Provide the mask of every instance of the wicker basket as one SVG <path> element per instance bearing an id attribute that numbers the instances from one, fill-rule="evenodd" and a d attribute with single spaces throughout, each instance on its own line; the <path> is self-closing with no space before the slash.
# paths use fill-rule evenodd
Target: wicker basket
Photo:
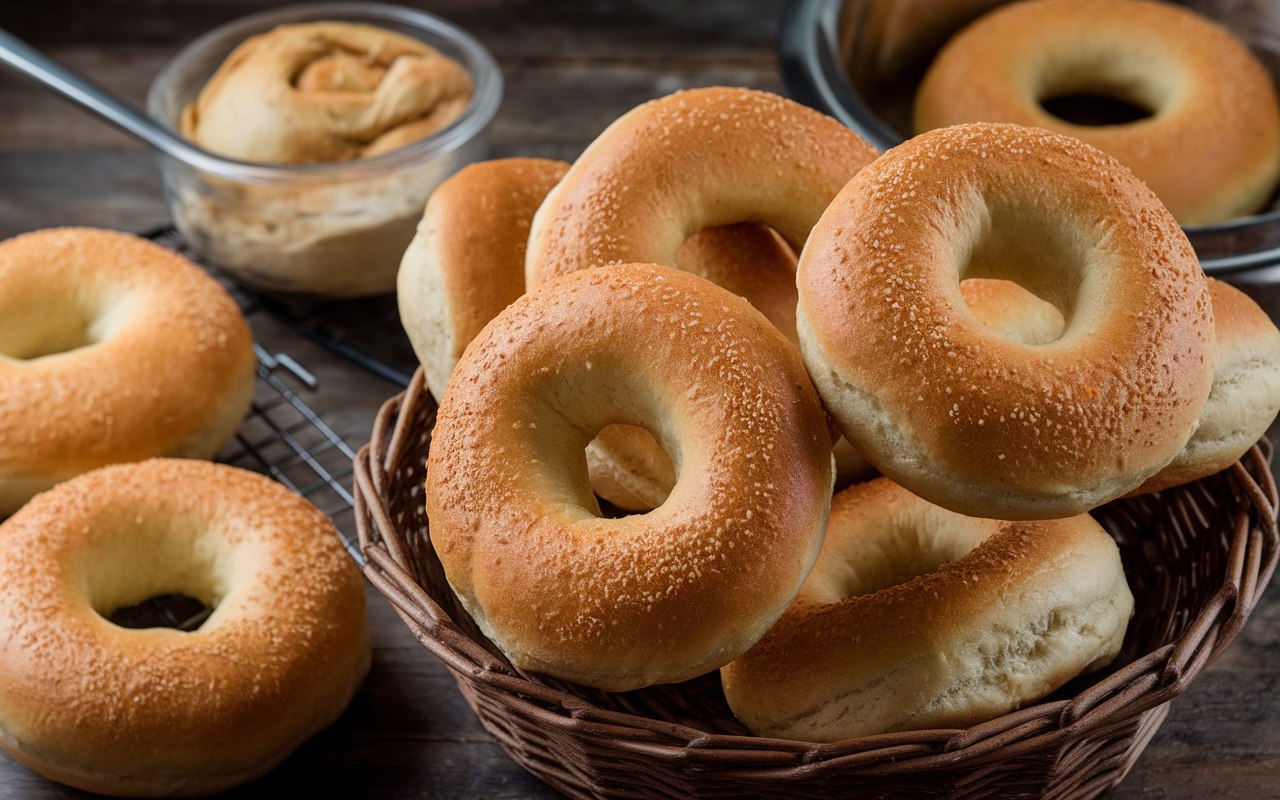
<path id="1" fill-rule="evenodd" d="M 928 730 L 880 735 L 825 745 L 752 737 L 728 710 L 715 673 L 684 683 L 614 694 L 518 672 L 478 631 L 449 588 L 430 542 L 421 491 L 436 408 L 417 373 L 407 392 L 388 401 L 379 413 L 371 443 L 357 456 L 355 500 L 368 577 L 389 600 L 421 643 L 447 665 L 479 719 L 513 759 L 538 777 L 572 797 L 1001 798 L 1091 798 L 1122 779 L 1163 720 L 1168 704 L 1233 640 L 1254 607 L 1277 563 L 1276 488 L 1269 470 L 1270 448 L 1263 442 L 1227 471 L 1178 489 L 1111 503 L 1094 514 L 1118 541 L 1137 608 L 1122 651 L 1110 671 L 1078 679 L 1041 702 L 967 730 Z"/>

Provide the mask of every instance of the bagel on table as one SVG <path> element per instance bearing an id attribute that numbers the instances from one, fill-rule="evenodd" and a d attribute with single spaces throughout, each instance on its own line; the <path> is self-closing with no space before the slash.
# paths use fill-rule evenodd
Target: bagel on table
<path id="1" fill-rule="evenodd" d="M 763 635 L 798 590 L 820 549 L 834 477 L 828 421 L 795 348 L 748 302 L 688 273 L 651 265 L 617 265 L 565 275 L 525 295 L 499 314 L 467 349 L 446 388 L 431 442 L 425 493 L 433 543 L 452 589 L 481 629 L 518 668 L 617 692 L 695 677 L 732 660 Z M 643 427 L 652 432 L 674 461 L 677 479 L 668 501 L 648 514 L 602 519 L 588 482 L 583 448 L 604 426 L 619 423 Z"/>
<path id="2" fill-rule="evenodd" d="M 342 713 L 371 665 L 363 580 L 341 545 L 330 519 L 298 495 L 264 476 L 203 461 L 159 459 L 95 470 L 40 494 L 0 527 L 0 743 L 16 760 L 48 778 L 93 792 L 124 796 L 201 796 L 221 791 L 266 773 Z M 188 595 L 213 610 L 195 631 L 122 628 L 106 619 L 115 611 L 170 592 Z"/>
<path id="3" fill-rule="evenodd" d="M 1150 187 L 1182 225 L 1208 225 L 1258 212 L 1269 202 L 1280 179 L 1280 103 L 1270 76 L 1248 49 L 1225 28 L 1178 4 L 1148 0 L 1029 0 L 1005 5 L 984 15 L 956 34 L 937 56 L 921 84 L 913 106 L 916 133 L 968 122 L 1003 122 L 1050 129 L 1082 140 L 1117 158 Z M 1151 113 L 1149 117 L 1122 124 L 1080 125 L 1053 116 L 1041 103 L 1058 97 L 1089 94 L 1119 99 Z"/>
<path id="4" fill-rule="evenodd" d="M 1010 125 L 978 124 L 928 132 L 890 151 L 857 175 L 823 215 L 799 261 L 797 324 L 808 370 L 841 430 L 879 471 L 933 503 L 970 515 L 1014 519 L 1069 517 L 1132 491 L 1172 461 L 1195 431 L 1212 383 L 1216 351 L 1212 306 L 1203 273 L 1185 235 L 1152 192 L 1114 159 L 1065 135 Z M 1064 311 L 1066 332 L 1053 342 L 1029 346 L 994 334 L 968 310 L 959 283 L 970 276 L 1012 279 Z"/>
<path id="5" fill-rule="evenodd" d="M 732 710 L 756 735 L 802 741 L 829 742 L 904 730 L 969 727 L 1034 702 L 1077 675 L 1108 665 L 1118 652 L 1134 605 L 1117 548 L 1110 536 L 1088 515 L 1050 521 L 1006 522 L 963 516 L 926 502 L 884 477 L 842 491 L 833 501 L 827 536 L 817 563 L 794 602 L 759 643 L 720 671 L 725 694 Z"/>
<path id="6" fill-rule="evenodd" d="M 237 430 L 251 402 L 257 366 L 249 327 L 231 297 L 208 275 L 181 256 L 132 234 L 86 228 L 61 228 L 33 232 L 0 242 L 0 518 L 11 514 L 36 493 L 87 470 L 110 464 L 163 456 L 211 459 Z"/>

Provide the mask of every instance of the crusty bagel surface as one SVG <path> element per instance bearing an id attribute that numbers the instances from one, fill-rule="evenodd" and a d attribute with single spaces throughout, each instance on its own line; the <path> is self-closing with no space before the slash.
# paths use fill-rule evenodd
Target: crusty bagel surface
<path id="1" fill-rule="evenodd" d="M 1005 122 L 1050 129 L 1082 140 L 1116 157 L 1155 192 L 1183 225 L 1206 225 L 1254 213 L 1266 204 L 1280 180 L 1280 110 L 1274 85 L 1258 60 L 1227 30 L 1195 12 L 1172 3 L 1149 0 L 1032 0 L 1008 4 L 984 15 L 956 35 L 938 55 L 922 83 L 915 101 L 915 127 L 918 132 L 969 122 Z M 1062 96 L 1090 94 L 1114 97 L 1151 112 L 1152 116 L 1125 124 L 1075 125 L 1048 112 L 1041 103 Z"/>
<path id="2" fill-rule="evenodd" d="M 1211 304 L 1204 277 L 1186 236 L 1151 192 L 1114 159 L 1076 140 L 1046 131 L 1007 125 L 978 124 L 933 131 L 890 151 L 856 176 L 822 217 L 800 259 L 798 329 L 809 372 L 842 431 L 878 470 L 931 502 L 971 515 L 1015 519 L 1069 517 L 1133 490 L 1173 460 L 1195 430 L 1212 382 L 1216 348 Z M 1012 279 L 1064 311 L 1066 330 L 1058 340 L 1029 346 L 1000 336 L 983 325 L 965 305 L 959 281 L 973 276 Z"/>
<path id="3" fill-rule="evenodd" d="M 879 155 L 873 146 L 834 119 L 792 101 L 756 90 L 715 87 L 680 92 L 640 105 L 615 121 L 586 149 L 539 210 L 532 227 L 526 264 L 526 281 L 531 289 L 550 278 L 580 269 L 616 263 L 639 262 L 676 266 L 676 252 L 689 236 L 703 228 L 747 221 L 764 222 L 780 234 L 798 253 L 828 203 L 856 172 Z"/>
<path id="4" fill-rule="evenodd" d="M 238 428 L 252 398 L 256 365 L 249 328 L 231 297 L 209 276 L 186 259 L 138 236 L 86 227 L 40 230 L 0 242 L 0 517 L 7 516 L 33 495 L 77 474 L 104 465 L 162 456 L 212 458 Z"/>
<path id="5" fill-rule="evenodd" d="M 1146 481 L 1130 494 L 1141 494 L 1191 482 L 1229 467 L 1262 437 L 1280 410 L 1280 332 L 1264 311 L 1243 292 L 1217 279 L 1206 279 L 1213 308 L 1217 351 L 1212 388 L 1203 408 L 1196 431 L 1169 465 Z M 1062 315 L 1056 308 L 1009 281 L 970 279 L 960 284 L 966 303 L 978 319 L 1003 336 L 1027 344 L 1042 344 L 1058 339 L 1065 325 Z"/>
<path id="6" fill-rule="evenodd" d="M 363 580 L 341 546 L 331 522 L 313 506 L 275 481 L 234 468 L 194 460 L 156 460 L 95 470 L 42 493 L 0 527 L 0 744 L 17 760 L 49 778 L 92 792 L 123 796 L 200 796 L 217 792 L 263 775 L 342 713 L 370 666 Z M 107 621 L 114 611 L 168 593 L 188 594 L 214 610 L 192 633 L 167 628 L 127 629 Z"/>
<path id="7" fill-rule="evenodd" d="M 500 314 L 467 349 L 448 385 L 433 434 L 425 496 L 433 542 L 451 586 L 485 634 L 520 668 L 615 691 L 691 678 L 729 662 L 763 634 L 795 595 L 820 548 L 833 481 L 830 430 L 796 349 L 749 303 L 689 273 L 650 265 L 619 265 L 566 275 L 526 295 Z M 673 460 L 678 480 L 666 502 L 647 514 L 601 519 L 588 481 L 583 448 L 603 427 L 617 422 L 649 429 Z"/>
<path id="8" fill-rule="evenodd" d="M 791 607 L 756 646 L 720 671 L 725 693 L 733 712 L 758 735 L 804 741 L 830 742 L 894 731 L 968 727 L 1036 701 L 1073 677 L 1109 663 L 1120 648 L 1133 605 L 1116 544 L 1090 516 L 1035 522 L 1001 522 L 962 516 L 930 504 L 883 478 L 841 492 L 833 501 L 827 537 L 817 564 Z"/>

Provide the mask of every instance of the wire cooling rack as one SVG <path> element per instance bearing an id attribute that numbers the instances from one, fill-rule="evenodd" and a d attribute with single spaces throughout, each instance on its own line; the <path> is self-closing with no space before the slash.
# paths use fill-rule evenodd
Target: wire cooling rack
<path id="1" fill-rule="evenodd" d="M 220 271 L 210 269 L 211 273 L 230 291 L 247 315 L 252 311 L 263 310 L 303 337 L 403 388 L 407 388 L 418 361 L 400 321 L 398 307 L 393 295 L 339 300 L 280 295 L 262 292 L 239 283 Z M 171 226 L 163 226 L 142 235 L 195 260 L 179 232 Z"/>
<path id="2" fill-rule="evenodd" d="M 365 560 L 358 545 L 352 491 L 352 462 L 356 453 L 298 396 L 319 390 L 319 382 L 304 366 L 285 353 L 270 353 L 255 343 L 254 347 L 258 362 L 255 395 L 248 413 L 236 435 L 216 457 L 217 461 L 270 476 L 313 503 L 333 520 L 346 551 L 362 567 Z M 128 628 L 168 627 L 191 632 L 200 626 L 213 610 L 191 597 L 175 594 L 154 597 L 140 604 L 116 610 L 110 620 Z M 348 348 L 361 353 L 370 351 L 395 359 L 397 343 L 377 327 L 399 329 L 398 315 L 388 319 L 385 310 L 377 323 L 337 328 Z M 246 316 L 262 310 L 275 316 L 290 312 L 283 302 L 249 289 L 213 269 L 209 271 L 228 290 Z M 142 235 L 168 248 L 189 255 L 180 236 L 169 226 Z M 329 303 L 336 308 L 313 310 L 314 315 L 343 310 L 334 326 L 347 325 L 346 320 L 359 319 L 359 309 L 341 309 L 341 304 Z M 299 326 L 310 324 L 304 318 L 282 320 L 300 334 Z M 333 329 L 315 327 L 319 333 L 305 337 L 314 341 Z M 392 375 L 373 370 L 394 381 Z"/>

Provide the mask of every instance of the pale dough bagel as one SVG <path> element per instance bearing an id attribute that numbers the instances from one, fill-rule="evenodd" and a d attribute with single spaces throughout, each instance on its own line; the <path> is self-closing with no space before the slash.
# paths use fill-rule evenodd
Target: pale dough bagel
<path id="1" fill-rule="evenodd" d="M 211 794 L 263 775 L 341 714 L 371 664 L 363 582 L 341 546 L 331 522 L 309 503 L 270 479 L 226 466 L 187 460 L 154 460 L 93 471 L 42 493 L 0 527 L 0 743 L 18 761 L 51 779 L 97 793 L 125 796 L 194 796 Z M 191 596 L 215 610 L 196 631 L 121 628 L 105 619 L 116 610 L 170 592 Z"/>
<path id="2" fill-rule="evenodd" d="M 1080 139 L 1114 156 L 1147 183 L 1182 225 L 1206 225 L 1254 213 L 1265 205 L 1280 179 L 1280 117 L 1275 88 L 1263 67 L 1233 35 L 1206 18 L 1171 3 L 1148 0 L 1032 0 L 1010 4 L 984 15 L 956 35 L 935 58 L 915 98 L 916 133 L 966 122 L 1005 122 L 1051 129 Z M 1150 112 L 1151 116 L 1131 123 L 1093 126 L 1073 124 L 1050 114 L 1040 103 L 1059 97 L 1085 94 L 1118 98 Z"/>
<path id="3" fill-rule="evenodd" d="M 335 162 L 379 155 L 425 137 L 456 119 L 468 105 L 474 88 L 466 69 L 417 39 L 377 27 L 355 23 L 319 22 L 281 26 L 246 40 L 230 54 L 180 118 L 182 135 L 215 153 L 247 161 L 276 164 L 309 164 Z"/>
<path id="4" fill-rule="evenodd" d="M 1280 410 L 1280 333 L 1265 312 L 1242 291 L 1210 277 L 1207 282 L 1213 309 L 1217 353 L 1211 390 L 1201 413 L 1197 430 L 1171 463 L 1130 494 L 1146 493 L 1186 483 L 1228 468 L 1263 436 Z M 960 284 L 964 299 L 977 318 L 1002 336 L 1027 344 L 1044 344 L 1059 339 L 1066 324 L 1059 310 L 1010 281 L 971 279 Z"/>
<path id="5" fill-rule="evenodd" d="M 162 456 L 212 458 L 239 427 L 252 397 L 256 365 L 249 328 L 232 299 L 213 279 L 187 260 L 155 244 L 130 234 L 83 228 L 41 230 L 0 242 L 0 518 L 13 512 L 34 494 L 84 471 L 109 464 Z"/>
<path id="6" fill-rule="evenodd" d="M 432 538 L 449 583 L 482 631 L 520 668 L 614 691 L 692 678 L 729 662 L 763 635 L 799 589 L 821 547 L 833 479 L 830 436 L 824 412 L 795 348 L 746 301 L 688 273 L 650 265 L 620 265 L 573 273 L 532 291 L 502 312 L 468 348 L 446 390 L 431 442 L 425 496 Z M 668 500 L 649 514 L 601 519 L 587 477 L 584 448 L 604 426 L 617 423 L 646 427 L 671 455 L 678 478 Z"/>
<path id="7" fill-rule="evenodd" d="M 642 262 L 676 266 L 676 251 L 695 232 L 704 228 L 748 221 L 762 222 L 775 229 L 798 253 L 825 207 L 855 173 L 879 155 L 873 147 L 837 121 L 797 103 L 761 91 L 716 87 L 679 92 L 641 105 L 614 121 L 584 152 L 539 209 L 532 225 L 526 263 L 526 282 L 530 289 L 553 277 L 580 269 L 615 263 Z"/>
<path id="8" fill-rule="evenodd" d="M 1193 434 L 1212 383 L 1215 353 L 1212 307 L 1203 274 L 1184 234 L 1153 194 L 1114 159 L 1076 140 L 1043 130 L 981 124 L 932 131 L 888 152 L 855 178 L 824 214 L 799 261 L 797 325 L 809 372 L 842 431 L 878 470 L 931 502 L 973 516 L 1026 519 L 1073 516 L 1132 490 L 1170 463 Z M 967 309 L 959 283 L 970 276 L 1013 279 L 1066 313 L 1066 331 L 1054 342 L 1031 347 L 994 334 Z"/>
<path id="9" fill-rule="evenodd" d="M 1118 653 L 1134 605 L 1117 548 L 1110 536 L 1088 515 L 1063 520 L 1011 523 L 963 516 L 932 505 L 883 478 L 845 490 L 833 500 L 827 537 L 817 564 L 792 605 L 758 645 L 720 671 L 726 697 L 734 713 L 757 735 L 803 741 L 830 742 L 894 731 L 969 727 L 1036 701 L 1077 675 L 1107 665 Z"/>

